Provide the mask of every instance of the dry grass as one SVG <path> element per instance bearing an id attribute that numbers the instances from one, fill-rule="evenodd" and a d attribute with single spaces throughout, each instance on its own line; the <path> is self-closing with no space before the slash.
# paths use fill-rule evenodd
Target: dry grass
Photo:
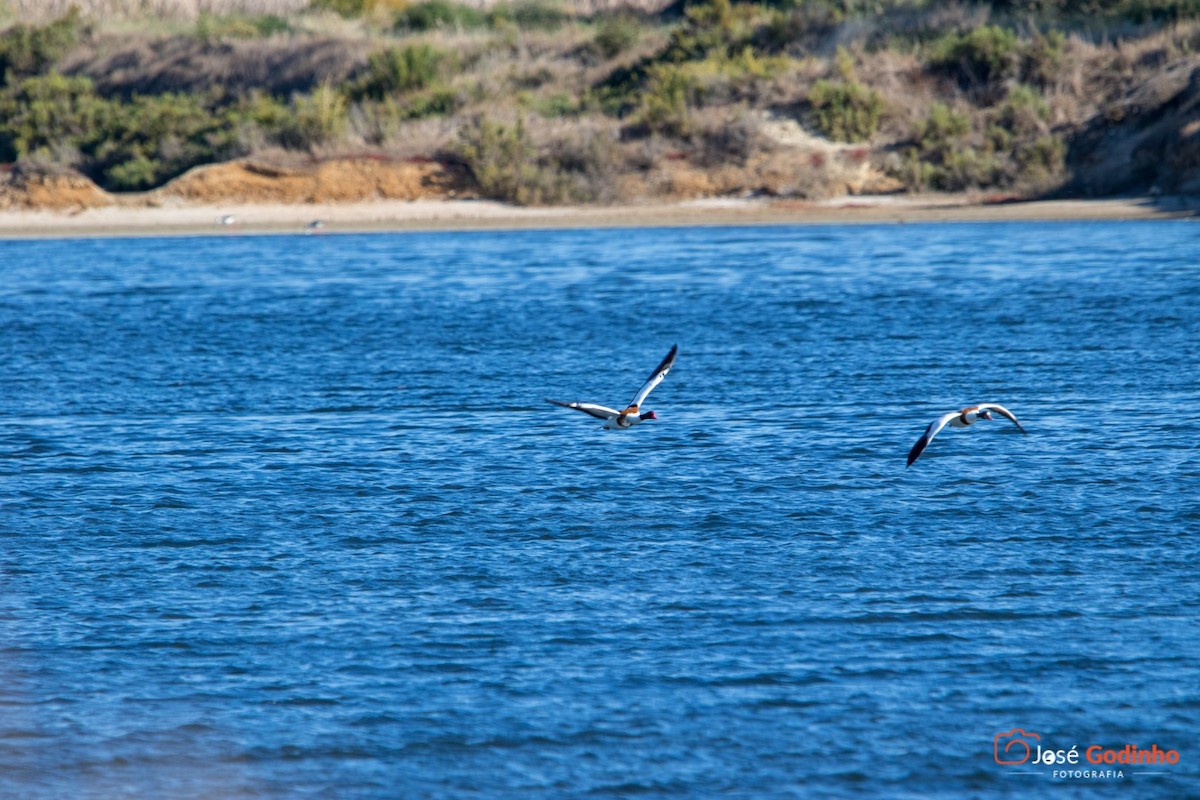
<path id="1" fill-rule="evenodd" d="M 220 15 L 293 15 L 308 11 L 312 0 L 0 0 L 0 19 L 9 18 L 24 22 L 41 22 L 61 16 L 75 6 L 86 16 L 102 20 L 155 18 L 159 19 L 196 20 L 201 14 Z M 649 14 L 658 13 L 670 5 L 674 0 L 573 0 L 566 4 L 573 14 L 584 17 L 615 10 L 630 9 Z M 494 5 L 500 0 L 465 0 L 464 4 L 487 8 Z"/>
<path id="2" fill-rule="evenodd" d="M 164 18 L 195 20 L 203 13 L 218 15 L 288 15 L 307 10 L 311 0 L 7 0 L 8 12 L 23 22 L 40 22 L 61 16 L 74 7 L 87 16 L 98 19 L 159 17 Z"/>
<path id="3" fill-rule="evenodd" d="M 308 38 L 304 39 L 234 40 L 209 43 L 190 36 L 179 35 L 155 39 L 103 36 L 73 52 L 62 66 L 67 74 L 86 74 L 92 78 L 101 92 L 125 95 L 173 92 L 201 93 L 218 88 L 238 95 L 260 90 L 284 97 L 296 92 L 307 92 L 324 83 L 339 84 L 347 80 L 365 63 L 371 44 L 361 39 Z"/>

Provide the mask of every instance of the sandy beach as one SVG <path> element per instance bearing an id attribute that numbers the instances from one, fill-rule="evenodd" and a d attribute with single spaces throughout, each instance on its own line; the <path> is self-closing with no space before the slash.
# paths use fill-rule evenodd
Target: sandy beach
<path id="1" fill-rule="evenodd" d="M 163 204 L 156 206 L 114 205 L 98 208 L 61 211 L 7 210 L 0 212 L 0 238 L 237 234 L 255 233 L 462 230 L 525 228 L 888 223 L 1087 220 L 1114 221 L 1200 217 L 1200 198 L 1141 198 L 997 202 L 952 195 L 922 196 L 862 196 L 823 201 L 809 201 L 757 198 L 700 200 L 619 206 L 521 207 L 484 200 L 381 201 L 331 204 Z"/>

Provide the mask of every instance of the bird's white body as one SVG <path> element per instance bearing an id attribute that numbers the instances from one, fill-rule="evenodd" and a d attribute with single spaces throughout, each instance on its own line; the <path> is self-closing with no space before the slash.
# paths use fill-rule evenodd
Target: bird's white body
<path id="1" fill-rule="evenodd" d="M 957 414 L 946 423 L 955 428 L 965 428 L 979 420 L 979 414 L 978 410 L 968 411 L 964 410 L 963 412 L 955 412 Z"/>
<path id="2" fill-rule="evenodd" d="M 618 413 L 605 421 L 601 428 L 609 430 L 620 430 L 627 429 L 641 423 L 643 420 L 639 415 L 635 414 L 629 415 Z"/>

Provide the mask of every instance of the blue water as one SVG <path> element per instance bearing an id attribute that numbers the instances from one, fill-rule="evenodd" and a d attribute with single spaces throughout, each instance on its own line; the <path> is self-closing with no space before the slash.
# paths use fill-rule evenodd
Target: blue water
<path id="1" fill-rule="evenodd" d="M 69 798 L 1200 797 L 1200 224 L 1170 222 L 608 230 L 0 242 L 0 797 Z M 1174 748 L 1180 762 L 1084 778 L 995 763 L 996 736 L 1019 727 L 1049 749 Z M 675 341 L 679 362 L 648 402 L 660 420 L 619 433 L 543 397 L 623 405 Z M 1029 435 L 1003 420 L 943 432 L 910 470 L 904 456 L 940 413 L 984 400 L 1015 412 Z"/>

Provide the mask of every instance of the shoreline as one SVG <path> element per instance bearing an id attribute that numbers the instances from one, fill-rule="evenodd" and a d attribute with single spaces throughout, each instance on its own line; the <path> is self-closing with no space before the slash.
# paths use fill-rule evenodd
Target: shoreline
<path id="1" fill-rule="evenodd" d="M 895 196 L 844 196 L 833 200 L 811 201 L 758 198 L 724 198 L 618 206 L 520 207 L 487 200 L 449 200 L 379 201 L 319 204 L 188 204 L 149 206 L 117 205 L 64 211 L 0 210 L 0 239 L 252 234 L 456 231 L 556 228 L 587 228 L 911 223 L 934 222 L 1133 221 L 1200 218 L 1200 198 L 1151 197 L 1087 200 L 992 201 L 955 195 Z"/>

